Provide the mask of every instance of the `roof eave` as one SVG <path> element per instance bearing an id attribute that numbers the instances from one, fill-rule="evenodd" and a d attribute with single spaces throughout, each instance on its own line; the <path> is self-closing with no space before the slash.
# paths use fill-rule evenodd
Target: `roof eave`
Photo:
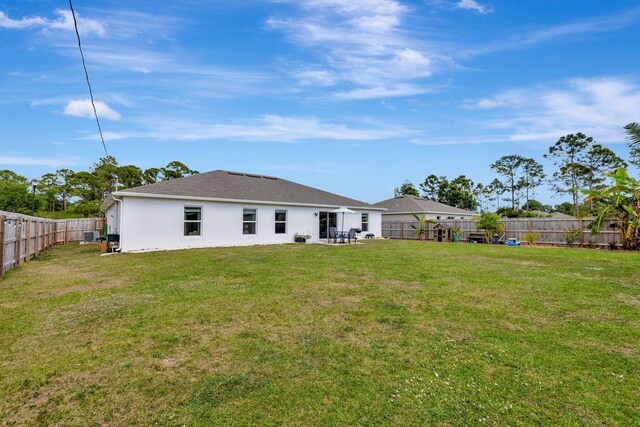
<path id="1" fill-rule="evenodd" d="M 388 209 L 372 206 L 337 205 L 325 204 L 313 204 L 296 202 L 276 201 L 251 200 L 247 199 L 237 199 L 219 198 L 192 196 L 180 195 L 170 195 L 146 193 L 139 193 L 122 191 L 112 193 L 113 196 L 124 197 L 152 198 L 159 199 L 182 200 L 205 201 L 231 203 L 259 204 L 264 205 L 283 205 L 307 207 L 321 207 L 333 208 L 346 207 L 351 209 L 380 211 L 384 211 Z"/>
<path id="2" fill-rule="evenodd" d="M 417 211 L 395 212 L 387 212 L 385 213 L 391 215 L 398 214 L 396 215 L 403 214 L 414 214 L 412 213 L 419 214 L 434 214 L 455 215 L 468 215 L 466 216 L 474 215 L 478 215 L 477 213 L 473 212 L 464 213 L 458 212 L 443 212 L 437 211 L 423 210 L 419 210 L 421 211 Z"/>

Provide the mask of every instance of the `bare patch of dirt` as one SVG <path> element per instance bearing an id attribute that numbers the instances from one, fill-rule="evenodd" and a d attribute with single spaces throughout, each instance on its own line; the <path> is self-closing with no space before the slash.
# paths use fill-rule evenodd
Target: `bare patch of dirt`
<path id="1" fill-rule="evenodd" d="M 519 331 L 523 331 L 524 329 L 520 326 L 503 319 L 497 319 L 496 318 L 495 323 L 509 330 Z"/>
<path id="2" fill-rule="evenodd" d="M 618 294 L 617 296 L 620 300 L 629 305 L 638 308 L 640 308 L 640 297 L 635 296 L 627 294 Z"/>
<path id="3" fill-rule="evenodd" d="M 45 298 L 53 296 L 60 296 L 75 292 L 82 292 L 119 287 L 127 285 L 128 278 L 121 276 L 109 275 L 77 269 L 72 266 L 57 263 L 48 265 L 43 269 L 35 269 L 27 272 L 28 275 L 41 276 L 43 280 L 38 280 L 44 285 L 34 290 L 35 298 Z"/>
<path id="4" fill-rule="evenodd" d="M 87 280 L 91 282 L 83 285 L 74 285 L 58 288 L 51 294 L 58 296 L 74 292 L 82 292 L 112 288 L 122 287 L 128 284 L 128 279 L 124 277 L 92 277 Z"/>

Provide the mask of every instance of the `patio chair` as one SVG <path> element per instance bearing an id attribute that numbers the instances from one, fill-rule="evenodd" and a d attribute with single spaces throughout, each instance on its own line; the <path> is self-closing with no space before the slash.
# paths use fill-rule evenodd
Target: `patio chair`
<path id="1" fill-rule="evenodd" d="M 353 239 L 354 240 L 354 244 L 357 243 L 357 234 L 359 231 L 359 229 L 355 228 L 351 228 L 349 231 L 347 236 L 344 236 L 348 238 L 348 243 L 351 244 L 351 240 Z"/>
<path id="2" fill-rule="evenodd" d="M 329 230 L 329 236 L 328 241 L 330 242 L 333 238 L 334 243 L 337 243 L 338 235 L 337 228 L 335 227 L 330 227 Z"/>

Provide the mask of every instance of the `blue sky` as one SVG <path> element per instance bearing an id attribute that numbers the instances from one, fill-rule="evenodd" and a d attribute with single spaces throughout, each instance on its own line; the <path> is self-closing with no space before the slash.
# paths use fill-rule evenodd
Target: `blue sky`
<path id="1" fill-rule="evenodd" d="M 121 164 L 135 164 L 144 168 L 179 160 L 200 171 L 227 169 L 274 175 L 373 203 L 389 197 L 405 178 L 417 184 L 431 173 L 453 177 L 463 173 L 477 182 L 488 182 L 495 178 L 488 165 L 504 154 L 519 154 L 541 160 L 549 174 L 553 169 L 541 156 L 563 134 L 582 131 L 626 158 L 628 152 L 621 127 L 632 121 L 640 121 L 640 57 L 635 53 L 640 43 L 640 7 L 637 1 L 557 0 L 368 0 L 178 1 L 172 2 L 75 0 L 81 36 L 109 154 L 115 155 Z M 33 177 L 59 168 L 86 169 L 103 154 L 90 106 L 67 1 L 0 1 L 0 166 Z M 555 204 L 567 200 L 541 187 L 538 199 Z"/>

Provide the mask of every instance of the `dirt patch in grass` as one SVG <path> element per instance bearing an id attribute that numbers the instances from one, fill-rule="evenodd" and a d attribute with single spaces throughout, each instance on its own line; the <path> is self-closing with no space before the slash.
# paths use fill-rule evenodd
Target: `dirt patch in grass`
<path id="1" fill-rule="evenodd" d="M 624 303 L 637 308 L 640 308 L 640 297 L 632 295 L 626 294 L 618 294 L 617 297 Z"/>
<path id="2" fill-rule="evenodd" d="M 233 374 L 234 373 L 217 374 L 203 379 L 200 387 L 193 397 L 194 402 L 207 407 L 215 407 L 237 400 L 246 398 L 267 384 L 267 380 L 263 377 L 253 372 Z"/>
<path id="3" fill-rule="evenodd" d="M 126 286 L 130 281 L 124 277 L 97 277 L 86 274 L 85 275 L 84 279 L 87 283 L 81 285 L 61 286 L 58 287 L 54 290 L 52 290 L 51 295 L 60 296 L 75 292 L 87 292 L 97 290 L 116 288 Z"/>
<path id="4" fill-rule="evenodd" d="M 95 298 L 91 298 L 65 306 L 61 310 L 52 312 L 44 323 L 44 326 L 53 329 L 75 327 L 113 320 L 119 317 L 130 308 L 137 307 L 141 304 L 152 302 L 156 299 L 154 295 L 120 295 L 116 294 Z"/>
<path id="5" fill-rule="evenodd" d="M 381 287 L 388 287 L 411 288 L 415 289 L 419 288 L 423 288 L 425 285 L 425 283 L 420 281 L 412 281 L 390 280 L 382 280 L 378 282 Z"/>
<path id="6" fill-rule="evenodd" d="M 45 269 L 33 268 L 37 265 L 30 265 L 25 270 L 26 275 L 30 277 L 34 280 L 42 279 L 43 285 L 33 290 L 35 298 L 46 298 L 52 296 L 60 296 L 76 292 L 87 292 L 104 289 L 121 287 L 129 284 L 129 278 L 121 275 L 113 274 L 107 274 L 80 268 L 66 264 L 62 264 L 48 263 Z"/>
<path id="7" fill-rule="evenodd" d="M 9 425 L 18 424 L 31 425 L 39 423 L 39 419 L 44 418 L 51 414 L 53 408 L 58 413 L 58 417 L 65 413 L 74 405 L 73 400 L 79 389 L 89 389 L 87 383 L 90 382 L 90 375 L 86 373 L 78 372 L 57 376 L 53 374 L 44 379 L 42 383 L 37 385 L 24 384 L 26 388 L 19 393 L 22 397 L 24 403 L 16 406 L 11 405 L 7 407 L 4 421 Z M 72 423 L 72 419 L 66 419 L 66 423 Z"/>

